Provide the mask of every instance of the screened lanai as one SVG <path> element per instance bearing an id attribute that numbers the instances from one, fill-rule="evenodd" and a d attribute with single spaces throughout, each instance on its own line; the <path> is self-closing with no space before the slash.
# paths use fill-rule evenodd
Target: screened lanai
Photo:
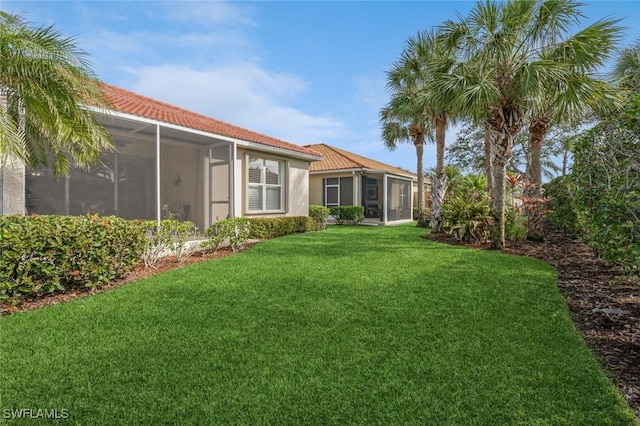
<path id="1" fill-rule="evenodd" d="M 233 192 L 234 144 L 203 132 L 136 118 L 100 115 L 98 119 L 111 135 L 116 145 L 116 151 L 103 153 L 100 157 L 100 162 L 86 170 L 74 166 L 68 177 L 55 178 L 51 170 L 27 170 L 25 178 L 26 213 L 77 215 L 96 213 L 103 215 L 114 215 L 129 219 L 158 220 L 165 218 L 193 221 L 202 231 L 214 222 L 232 216 L 233 208 Z"/>

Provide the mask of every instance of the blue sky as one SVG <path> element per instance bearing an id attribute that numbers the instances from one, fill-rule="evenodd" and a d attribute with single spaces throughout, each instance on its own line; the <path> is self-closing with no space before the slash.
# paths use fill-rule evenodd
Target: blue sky
<path id="1" fill-rule="evenodd" d="M 21 15 L 35 25 L 53 25 L 66 36 L 75 38 L 79 46 L 86 51 L 100 79 L 114 85 L 231 123 L 299 144 L 326 143 L 396 166 L 415 171 L 415 149 L 408 143 L 391 152 L 385 149 L 380 139 L 378 112 L 388 100 L 385 84 L 385 72 L 399 56 L 407 38 L 419 31 L 466 14 L 475 3 L 466 1 L 296 1 L 225 2 L 221 1 L 186 2 L 130 1 L 0 1 L 0 9 Z M 605 17 L 622 18 L 627 29 L 622 48 L 640 37 L 640 1 L 588 1 L 583 9 L 586 23 Z M 430 146 L 425 149 L 425 167 L 435 166 L 435 149 Z M 447 144 L 456 139 L 454 127 L 447 136 Z"/>

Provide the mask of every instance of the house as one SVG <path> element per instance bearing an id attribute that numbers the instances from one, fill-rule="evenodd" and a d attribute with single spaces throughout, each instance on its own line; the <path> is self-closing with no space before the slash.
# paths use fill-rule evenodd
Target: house
<path id="1" fill-rule="evenodd" d="M 364 207 L 365 221 L 382 224 L 408 222 L 413 219 L 413 206 L 417 204 L 417 174 L 325 144 L 306 145 L 306 147 L 322 155 L 323 159 L 311 164 L 309 171 L 309 184 L 310 204 L 330 207 L 342 205 L 359 205 Z M 425 178 L 425 194 L 430 189 L 429 180 Z"/>
<path id="2" fill-rule="evenodd" d="M 9 162 L 0 171 L 0 214 L 48 214 L 79 215 L 90 213 L 119 216 L 123 218 L 157 220 L 168 218 L 192 221 L 202 230 L 220 219 L 243 216 L 290 216 L 307 215 L 309 198 L 308 173 L 310 164 L 321 159 L 321 155 L 313 150 L 226 123 L 106 84 L 106 91 L 115 108 L 106 112 L 96 111 L 97 119 L 107 130 L 116 144 L 117 151 L 102 153 L 99 163 L 87 170 L 73 168 L 67 178 L 55 179 L 51 170 L 32 170 L 23 165 Z"/>

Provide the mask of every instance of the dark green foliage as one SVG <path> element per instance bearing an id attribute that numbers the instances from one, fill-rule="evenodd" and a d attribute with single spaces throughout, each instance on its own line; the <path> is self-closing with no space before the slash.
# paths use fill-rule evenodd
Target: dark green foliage
<path id="1" fill-rule="evenodd" d="M 337 224 L 358 224 L 364 220 L 364 206 L 337 206 L 331 208 L 330 211 L 331 215 L 334 217 Z"/>
<path id="2" fill-rule="evenodd" d="M 140 261 L 145 239 L 142 223 L 130 221 L 115 217 L 103 217 L 87 215 L 79 217 L 65 216 L 0 216 L 0 299 L 10 299 L 17 303 L 24 297 L 36 296 L 77 287 L 98 287 L 123 274 Z"/>
<path id="3" fill-rule="evenodd" d="M 301 233 L 313 231 L 316 227 L 317 223 L 314 218 L 305 216 L 289 216 L 291 217 L 255 218 L 250 218 L 250 227 L 249 238 L 258 239 L 268 239 L 296 233 Z"/>
<path id="4" fill-rule="evenodd" d="M 618 263 L 631 271 L 640 269 L 640 182 L 638 175 L 640 171 L 640 137 L 634 132 L 613 122 L 603 122 L 589 131 L 574 144 L 574 163 L 572 176 L 575 208 L 581 238 L 585 239 L 607 260 Z"/>
<path id="5" fill-rule="evenodd" d="M 544 185 L 545 196 L 549 199 L 547 206 L 548 211 L 547 216 L 548 221 L 554 226 L 567 232 L 574 236 L 579 236 L 578 217 L 575 208 L 571 177 L 566 176 L 557 178 Z"/>
<path id="6" fill-rule="evenodd" d="M 324 230 L 326 227 L 326 221 L 330 213 L 330 209 L 326 207 L 318 205 L 309 205 L 309 216 L 315 220 L 314 230 Z"/>

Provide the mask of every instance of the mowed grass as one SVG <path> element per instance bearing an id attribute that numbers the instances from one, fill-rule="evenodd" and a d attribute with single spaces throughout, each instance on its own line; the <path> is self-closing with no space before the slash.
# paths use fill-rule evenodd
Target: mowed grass
<path id="1" fill-rule="evenodd" d="M 169 272 L 107 293 L 27 313 L 0 318 L 0 416 L 17 408 L 68 410 L 67 423 L 99 425 L 128 424 L 325 424 L 577 425 L 634 425 L 633 414 L 580 338 L 559 293 L 554 270 L 541 262 L 498 253 L 442 245 L 419 238 L 422 231 L 413 227 L 334 227 L 326 231 L 265 241 L 240 254 Z"/>

